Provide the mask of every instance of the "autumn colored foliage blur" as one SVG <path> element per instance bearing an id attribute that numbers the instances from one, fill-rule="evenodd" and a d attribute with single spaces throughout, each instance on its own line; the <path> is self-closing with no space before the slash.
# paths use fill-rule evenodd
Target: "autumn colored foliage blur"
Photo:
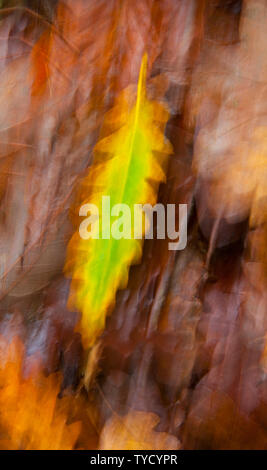
<path id="1" fill-rule="evenodd" d="M 0 338 L 0 449 L 267 449 L 267 444 L 267 90 L 265 80 L 267 76 L 267 0 L 1 0 L 0 5 Z M 112 248 L 95 243 L 87 253 L 86 245 L 78 241 L 79 207 L 84 201 L 95 200 L 108 187 L 116 200 L 118 186 L 132 187 L 125 199 L 188 205 L 188 243 L 183 251 L 168 251 L 168 240 L 146 240 L 142 246 Z M 140 68 L 146 57 L 145 74 Z"/>

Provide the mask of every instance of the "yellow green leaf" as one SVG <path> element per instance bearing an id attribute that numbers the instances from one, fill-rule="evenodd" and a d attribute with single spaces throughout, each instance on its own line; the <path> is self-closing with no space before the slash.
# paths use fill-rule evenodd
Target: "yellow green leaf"
<path id="1" fill-rule="evenodd" d="M 88 175 L 83 182 L 83 204 L 89 203 L 97 206 L 99 213 L 99 239 L 82 239 L 77 231 L 74 235 L 69 245 L 66 267 L 66 271 L 72 275 L 72 283 L 69 306 L 82 312 L 81 326 L 86 345 L 91 346 L 104 327 L 106 315 L 114 306 L 117 289 L 126 288 L 130 264 L 139 262 L 142 254 L 142 240 L 133 238 L 133 217 L 135 204 L 155 204 L 157 200 L 158 184 L 166 179 L 164 170 L 167 157 L 171 152 L 171 147 L 164 137 L 164 129 L 169 116 L 166 108 L 161 104 L 149 100 L 146 95 L 146 67 L 147 59 L 144 55 L 140 71 L 137 92 L 130 87 L 122 92 L 113 109 L 106 114 L 101 138 L 94 149 L 94 159 Z M 117 204 L 127 204 L 131 214 L 131 222 L 123 233 L 126 238 L 114 239 L 111 234 L 110 239 L 103 239 L 102 234 L 107 234 L 108 224 L 106 220 L 108 209 L 102 206 L 102 196 L 110 196 L 110 208 Z M 118 215 L 111 217 L 111 225 L 120 222 Z M 142 228 L 141 236 L 145 233 Z"/>

